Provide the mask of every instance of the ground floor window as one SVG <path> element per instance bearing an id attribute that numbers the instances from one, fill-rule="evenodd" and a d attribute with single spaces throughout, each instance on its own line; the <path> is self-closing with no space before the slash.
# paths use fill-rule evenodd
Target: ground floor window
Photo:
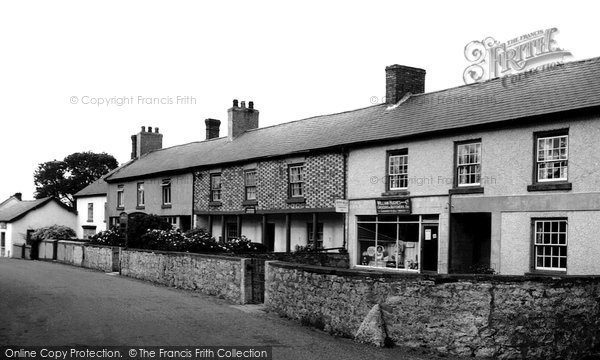
<path id="1" fill-rule="evenodd" d="M 417 216 L 378 215 L 380 216 L 357 216 L 357 229 L 359 265 L 377 267 L 411 270 L 420 270 L 420 236 L 421 218 Z"/>
<path id="2" fill-rule="evenodd" d="M 166 217 L 162 217 L 165 221 L 169 223 L 174 229 L 178 228 L 178 224 L 177 217 L 173 216 L 164 216 Z"/>
<path id="3" fill-rule="evenodd" d="M 237 224 L 235 223 L 227 223 L 226 232 L 227 239 L 228 241 L 239 237 Z"/>
<path id="4" fill-rule="evenodd" d="M 534 265 L 536 270 L 566 271 L 567 263 L 567 219 L 537 219 L 533 221 L 534 229 Z"/>
<path id="5" fill-rule="evenodd" d="M 109 229 L 111 229 L 119 227 L 120 223 L 119 222 L 119 217 L 110 217 L 109 220 Z"/>
<path id="6" fill-rule="evenodd" d="M 308 245 L 315 243 L 315 248 L 319 249 L 323 248 L 323 223 L 317 223 L 317 238 L 315 242 L 313 239 L 313 223 L 307 223 Z"/>
<path id="7" fill-rule="evenodd" d="M 83 239 L 89 239 L 96 234 L 96 227 L 94 226 L 83 226 Z"/>

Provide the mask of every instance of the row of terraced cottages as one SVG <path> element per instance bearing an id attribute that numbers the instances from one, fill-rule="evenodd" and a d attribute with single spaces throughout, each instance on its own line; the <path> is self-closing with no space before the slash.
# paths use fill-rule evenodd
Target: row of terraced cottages
<path id="1" fill-rule="evenodd" d="M 466 273 L 493 270 L 500 274 L 545 273 L 575 275 L 600 273 L 600 114 L 600 62 L 595 59 L 565 64 L 508 85 L 500 79 L 425 94 L 425 70 L 397 65 L 386 67 L 386 103 L 360 109 L 259 128 L 259 112 L 252 103 L 234 101 L 228 112 L 227 136 L 219 137 L 220 120 L 206 119 L 207 140 L 162 149 L 162 134 L 148 126 L 132 137 L 132 160 L 108 176 L 107 220 L 115 225 L 121 213 L 143 212 L 161 215 L 183 230 L 201 226 L 223 241 L 243 235 L 275 252 L 294 251 L 306 246 L 349 251 L 352 266 L 409 272 Z"/>

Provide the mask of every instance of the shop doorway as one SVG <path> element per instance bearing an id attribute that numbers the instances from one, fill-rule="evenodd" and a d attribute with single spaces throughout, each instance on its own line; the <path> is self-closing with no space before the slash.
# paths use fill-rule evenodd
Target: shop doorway
<path id="1" fill-rule="evenodd" d="M 437 272 L 438 268 L 438 224 L 423 224 L 422 231 L 422 271 L 428 271 Z"/>

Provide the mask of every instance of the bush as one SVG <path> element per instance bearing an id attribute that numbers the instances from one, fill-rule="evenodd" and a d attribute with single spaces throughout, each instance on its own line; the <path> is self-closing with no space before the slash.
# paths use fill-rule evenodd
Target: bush
<path id="1" fill-rule="evenodd" d="M 196 228 L 198 229 L 193 229 L 187 232 L 185 235 L 188 240 L 188 247 L 186 251 L 199 253 L 204 252 L 226 252 L 227 248 L 222 244 L 218 242 L 213 238 L 211 237 L 209 233 L 202 229 Z"/>
<path id="2" fill-rule="evenodd" d="M 228 252 L 239 253 L 266 252 L 266 245 L 259 243 L 255 243 L 250 240 L 244 236 L 242 236 L 239 238 L 232 239 L 222 245 L 226 248 Z"/>
<path id="3" fill-rule="evenodd" d="M 102 231 L 90 237 L 90 243 L 101 245 L 114 246 L 124 246 L 124 240 L 118 231 L 114 229 L 109 229 L 111 230 Z"/>
<path id="4" fill-rule="evenodd" d="M 150 237 L 142 237 L 151 230 L 172 230 L 172 225 L 167 222 L 162 218 L 156 215 L 150 215 L 142 213 L 134 213 L 129 215 L 127 232 L 128 238 L 128 246 L 134 248 L 147 248 L 146 241 L 149 241 Z"/>
<path id="5" fill-rule="evenodd" d="M 29 244 L 37 244 L 42 241 L 50 239 L 59 240 L 66 240 L 76 238 L 76 234 L 74 230 L 66 226 L 58 225 L 54 225 L 46 227 L 40 228 L 34 231 L 31 236 L 29 240 Z"/>

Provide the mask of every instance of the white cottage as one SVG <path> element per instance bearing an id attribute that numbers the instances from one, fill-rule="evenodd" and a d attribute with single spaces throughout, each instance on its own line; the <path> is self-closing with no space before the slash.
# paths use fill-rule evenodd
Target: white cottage
<path id="1" fill-rule="evenodd" d="M 76 222 L 76 216 L 74 210 L 53 197 L 49 197 L 41 199 L 26 201 L 21 201 L 21 194 L 17 193 L 0 204 L 0 256 L 5 257 L 10 257 L 14 253 L 13 249 L 13 245 L 19 245 L 24 244 L 32 232 L 39 228 L 54 225 L 61 225 L 75 228 Z"/>

